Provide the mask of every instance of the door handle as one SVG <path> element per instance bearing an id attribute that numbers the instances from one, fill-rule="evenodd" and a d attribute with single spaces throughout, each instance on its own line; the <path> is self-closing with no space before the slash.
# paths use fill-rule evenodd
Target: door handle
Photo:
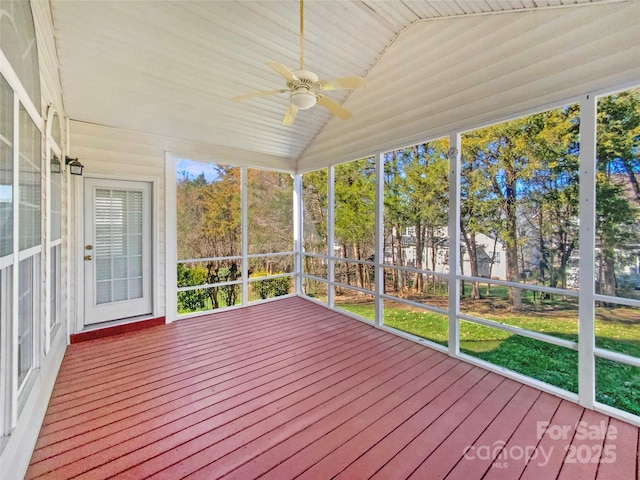
<path id="1" fill-rule="evenodd" d="M 91 255 L 85 255 L 84 258 L 85 261 L 89 261 L 93 259 L 93 256 Z"/>

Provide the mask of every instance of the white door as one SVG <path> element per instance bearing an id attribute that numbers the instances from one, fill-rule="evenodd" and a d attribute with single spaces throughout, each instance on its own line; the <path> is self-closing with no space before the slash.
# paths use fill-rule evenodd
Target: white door
<path id="1" fill-rule="evenodd" d="M 151 197 L 152 187 L 151 183 L 84 178 L 84 224 L 85 314 L 84 324 L 88 325 L 117 319 L 152 314 L 151 221 Z"/>

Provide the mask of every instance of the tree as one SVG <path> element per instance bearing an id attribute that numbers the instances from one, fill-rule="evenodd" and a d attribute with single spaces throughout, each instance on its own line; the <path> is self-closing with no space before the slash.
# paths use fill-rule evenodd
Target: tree
<path id="1" fill-rule="evenodd" d="M 635 89 L 604 97 L 598 101 L 597 145 L 596 209 L 597 213 L 596 236 L 599 259 L 597 277 L 598 292 L 607 295 L 617 295 L 617 281 L 616 264 L 627 244 L 638 242 L 638 208 L 640 197 L 640 190 L 637 177 L 640 170 L 640 89 Z"/>
<path id="2" fill-rule="evenodd" d="M 463 145 L 463 159 L 461 167 L 461 199 L 460 226 L 464 250 L 460 253 L 461 271 L 462 271 L 464 252 L 468 254 L 470 262 L 470 270 L 471 276 L 478 277 L 478 261 L 476 235 L 480 233 L 490 234 L 492 232 L 497 236 L 502 228 L 502 219 L 499 206 L 491 191 L 491 181 L 488 170 L 484 168 L 479 156 L 474 155 L 472 151 L 465 153 L 466 141 Z M 476 300 L 480 298 L 479 282 L 472 282 L 471 299 Z M 460 290 L 464 293 L 464 284 Z"/>
<path id="3" fill-rule="evenodd" d="M 204 261 L 191 264 L 189 268 L 206 270 L 206 277 L 202 284 L 211 284 L 238 280 L 242 273 L 237 259 L 212 260 L 212 258 L 236 257 L 241 254 L 240 168 L 221 165 L 215 165 L 215 179 L 209 183 L 206 179 L 204 173 L 194 178 L 184 175 L 177 185 L 178 250 L 179 258 L 186 259 L 202 259 Z M 221 300 L 226 306 L 235 304 L 240 290 L 240 285 L 211 286 L 205 290 L 214 308 L 218 308 Z"/>
<path id="4" fill-rule="evenodd" d="M 402 266 L 403 235 L 410 226 L 415 245 L 416 257 L 415 268 L 435 269 L 438 252 L 446 241 L 446 237 L 443 233 L 448 221 L 448 140 L 442 139 L 392 152 L 385 157 L 385 215 L 386 231 L 385 238 L 392 243 L 391 250 L 394 265 Z M 424 273 L 415 273 L 413 288 L 416 293 L 425 292 Z M 394 270 L 394 284 L 396 290 L 403 290 L 405 271 Z M 424 254 L 430 254 L 427 259 Z"/>
<path id="5" fill-rule="evenodd" d="M 414 228 L 416 243 L 416 268 L 425 268 L 425 263 L 424 253 L 429 245 L 432 253 L 433 267 L 435 267 L 435 260 L 436 250 L 439 245 L 437 231 L 447 225 L 448 217 L 448 140 L 444 139 L 414 146 L 403 152 L 403 161 L 398 160 L 403 170 L 404 180 L 399 191 L 406 202 L 405 209 L 405 216 L 407 220 Z M 414 290 L 418 293 L 424 291 L 423 274 L 415 273 Z"/>
<path id="6" fill-rule="evenodd" d="M 530 190 L 530 185 L 544 165 L 544 160 L 538 154 L 535 145 L 545 127 L 546 114 L 539 114 L 472 131 L 464 136 L 463 147 L 463 163 L 473 165 L 465 170 L 470 173 L 479 170 L 479 174 L 474 173 L 469 183 L 469 192 L 466 200 L 472 203 L 467 207 L 472 213 L 466 218 L 469 222 L 478 218 L 479 202 L 497 207 L 501 215 L 502 226 L 501 239 L 505 245 L 507 256 L 507 280 L 519 283 L 521 276 L 518 259 L 519 245 L 518 227 L 519 205 L 524 194 Z M 512 310 L 517 311 L 522 310 L 521 289 L 514 287 L 509 287 L 509 302 Z M 470 233 L 477 232 L 483 225 L 475 226 L 470 222 Z M 485 182 L 478 192 L 474 190 L 480 183 L 476 175 Z"/>
<path id="7" fill-rule="evenodd" d="M 335 238 L 337 242 L 343 245 L 343 253 L 345 258 L 353 258 L 357 260 L 367 260 L 374 254 L 375 234 L 375 161 L 372 157 L 336 166 L 335 171 Z M 358 282 L 364 289 L 370 282 L 370 276 L 365 274 L 365 269 L 362 263 L 357 263 L 357 270 Z M 349 262 L 345 262 L 347 271 L 347 283 L 349 278 Z"/>
<path id="8" fill-rule="evenodd" d="M 543 160 L 535 179 L 529 184 L 530 189 L 527 193 L 528 202 L 534 209 L 530 218 L 537 218 L 537 224 L 534 228 L 538 232 L 540 248 L 540 258 L 539 263 L 541 282 L 545 284 L 545 274 L 549 286 L 567 288 L 567 269 L 572 255 L 578 244 L 579 172 L 578 161 L 579 110 L 577 104 L 564 108 L 553 110 L 540 114 L 540 119 L 544 122 L 544 126 L 536 137 L 531 138 L 535 156 Z"/>
<path id="9" fill-rule="evenodd" d="M 404 266 L 402 239 L 403 232 L 409 224 L 406 212 L 406 199 L 404 198 L 402 186 L 405 178 L 401 163 L 397 160 L 402 151 L 394 151 L 384 155 L 384 194 L 385 250 L 390 252 L 392 265 Z M 405 289 L 405 270 L 392 269 L 393 291 L 399 292 Z"/>
<path id="10" fill-rule="evenodd" d="M 248 254 L 264 254 L 293 251 L 293 183 L 291 175 L 282 173 L 263 170 L 249 169 L 247 183 Z M 291 272 L 291 256 L 281 256 L 279 257 L 264 257 L 251 259 L 250 269 L 264 271 L 271 275 L 274 271 L 285 272 Z"/>
<path id="11" fill-rule="evenodd" d="M 303 174 L 303 230 L 302 234 L 304 251 L 311 253 L 328 254 L 327 236 L 328 186 L 328 173 L 327 168 Z M 304 256 L 304 271 L 320 277 L 326 276 L 326 263 L 320 259 L 309 256 Z M 333 254 L 332 250 L 329 254 Z"/>

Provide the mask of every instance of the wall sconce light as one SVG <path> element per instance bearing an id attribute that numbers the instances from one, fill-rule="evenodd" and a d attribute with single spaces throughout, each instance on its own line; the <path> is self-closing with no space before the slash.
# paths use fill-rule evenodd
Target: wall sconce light
<path id="1" fill-rule="evenodd" d="M 66 158 L 65 156 L 66 165 L 69 166 L 70 172 L 73 175 L 77 175 L 81 176 L 84 166 L 78 160 L 78 158 L 72 158 L 67 156 Z"/>
<path id="2" fill-rule="evenodd" d="M 50 168 L 50 172 L 53 174 L 60 174 L 61 172 L 61 163 L 59 158 L 55 155 L 51 158 Z"/>

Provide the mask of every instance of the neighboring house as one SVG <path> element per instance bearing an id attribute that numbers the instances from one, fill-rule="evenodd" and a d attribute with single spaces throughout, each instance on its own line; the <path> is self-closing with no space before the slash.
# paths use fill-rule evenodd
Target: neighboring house
<path id="1" fill-rule="evenodd" d="M 407 227 L 401 238 L 401 254 L 404 265 L 432 271 L 439 273 L 446 273 L 449 269 L 448 227 L 438 227 L 428 237 L 423 252 L 421 265 L 417 265 L 417 245 L 414 227 Z M 483 234 L 476 234 L 478 276 L 506 281 L 507 275 L 507 257 L 505 245 L 499 240 Z M 385 263 L 391 264 L 398 255 L 397 246 L 388 237 L 385 243 Z M 471 275 L 470 257 L 461 237 L 462 265 L 462 275 Z M 392 254 L 392 248 L 395 248 L 395 255 Z"/>

